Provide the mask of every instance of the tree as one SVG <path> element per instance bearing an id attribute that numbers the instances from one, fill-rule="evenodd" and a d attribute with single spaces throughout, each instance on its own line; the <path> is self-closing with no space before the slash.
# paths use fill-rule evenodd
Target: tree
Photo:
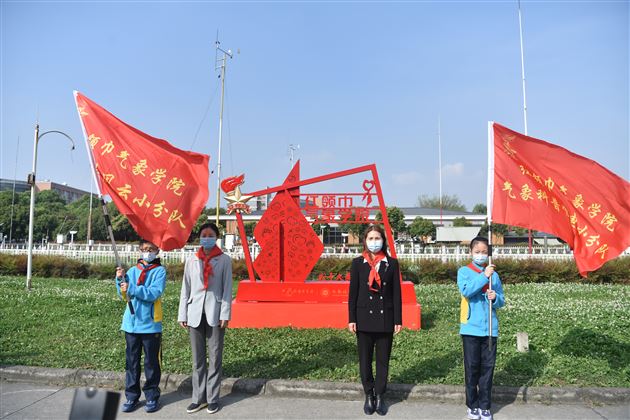
<path id="1" fill-rule="evenodd" d="M 216 223 L 216 208 L 204 208 L 201 213 L 197 219 L 195 225 L 192 230 L 188 240 L 189 243 L 193 242 L 197 240 L 197 235 L 201 226 L 205 223 Z M 220 221 L 218 227 L 221 232 L 225 232 L 226 226 L 225 221 Z M 226 209 L 219 207 L 219 214 L 221 215 L 226 214 Z"/>
<path id="2" fill-rule="evenodd" d="M 75 241 L 87 241 L 88 220 L 90 216 L 90 195 L 85 195 L 78 200 L 67 205 L 70 212 L 73 213 L 76 220 L 76 225 L 75 227 L 78 232 L 75 236 Z M 100 200 L 95 194 L 92 199 L 91 232 L 91 239 L 95 241 L 109 241 Z"/>
<path id="3" fill-rule="evenodd" d="M 329 224 L 324 223 L 320 224 L 316 224 L 314 223 L 310 225 L 317 236 L 322 235 L 322 243 L 326 242 L 325 237 L 329 234 L 330 228 Z M 342 227 L 342 225 L 339 225 L 341 230 L 343 231 Z M 343 225 L 345 226 L 350 226 L 348 225 Z"/>
<path id="4" fill-rule="evenodd" d="M 120 213 L 115 207 L 112 203 L 108 203 L 108 211 L 110 215 L 112 227 L 114 234 L 115 239 L 118 241 L 132 242 L 139 241 L 140 237 L 135 231 L 129 222 L 126 216 Z"/>
<path id="5" fill-rule="evenodd" d="M 487 207 L 486 205 L 482 203 L 477 203 L 473 208 L 472 212 L 475 214 L 487 214 Z"/>
<path id="6" fill-rule="evenodd" d="M 463 227 L 472 226 L 472 223 L 469 221 L 464 217 L 458 217 L 453 220 L 453 226 L 456 227 Z"/>
<path id="7" fill-rule="evenodd" d="M 34 243 L 42 238 L 55 239 L 56 234 L 67 234 L 74 219 L 73 215 L 67 211 L 66 204 L 57 191 L 47 190 L 36 194 L 34 213 L 33 238 Z M 70 217 L 70 223 L 67 222 Z"/>
<path id="8" fill-rule="evenodd" d="M 254 236 L 254 231 L 257 224 L 257 222 L 252 221 L 250 222 L 244 222 L 244 228 L 246 236 L 250 238 Z"/>
<path id="9" fill-rule="evenodd" d="M 391 228 L 394 239 L 397 239 L 399 234 L 402 233 L 407 232 L 408 228 L 405 222 L 404 217 L 404 213 L 397 207 L 393 206 L 393 207 L 386 207 L 387 215 Z M 382 221 L 382 215 L 380 211 L 376 214 L 375 221 Z"/>
<path id="10" fill-rule="evenodd" d="M 467 211 L 464 205 L 456 195 L 442 195 L 442 209 L 448 210 L 461 211 Z M 423 208 L 440 209 L 440 200 L 439 196 L 431 196 L 423 195 L 418 197 L 417 202 L 418 206 Z"/>
<path id="11" fill-rule="evenodd" d="M 2 234 L 7 236 L 7 241 L 10 235 L 12 241 L 25 241 L 28 236 L 29 213 L 30 199 L 30 192 L 16 193 L 14 199 L 12 191 L 2 191 L 0 194 L 0 221 Z M 12 199 L 14 200 L 13 205 L 13 217 L 11 218 Z"/>
<path id="12" fill-rule="evenodd" d="M 339 227 L 342 232 L 351 234 L 360 239 L 366 228 L 365 224 L 361 223 L 349 223 L 341 224 L 340 222 Z M 353 211 L 352 215 L 348 219 L 348 221 L 357 221 L 356 213 Z"/>
<path id="13" fill-rule="evenodd" d="M 411 236 L 415 238 L 425 238 L 430 237 L 435 238 L 436 234 L 436 228 L 434 224 L 430 220 L 417 216 L 409 226 L 408 230 Z"/>
<path id="14" fill-rule="evenodd" d="M 509 232 L 513 232 L 519 235 L 524 235 L 527 233 L 527 229 L 520 227 L 513 226 L 496 223 L 492 223 L 492 232 L 495 236 L 496 234 L 500 235 L 504 235 Z M 488 236 L 488 225 L 486 220 L 480 230 L 479 235 L 484 236 Z"/>

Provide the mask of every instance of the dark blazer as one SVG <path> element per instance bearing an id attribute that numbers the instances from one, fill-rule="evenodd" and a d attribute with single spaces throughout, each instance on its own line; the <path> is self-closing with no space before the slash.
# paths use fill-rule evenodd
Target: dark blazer
<path id="1" fill-rule="evenodd" d="M 377 292 L 370 291 L 368 283 L 370 268 L 369 264 L 364 261 L 364 256 L 359 256 L 352 261 L 348 303 L 349 307 L 349 323 L 357 323 L 357 330 L 367 332 L 393 332 L 395 325 L 402 325 L 402 306 L 399 264 L 397 259 L 387 256 L 387 262 L 381 261 L 379 268 L 379 273 L 381 280 L 381 289 Z"/>

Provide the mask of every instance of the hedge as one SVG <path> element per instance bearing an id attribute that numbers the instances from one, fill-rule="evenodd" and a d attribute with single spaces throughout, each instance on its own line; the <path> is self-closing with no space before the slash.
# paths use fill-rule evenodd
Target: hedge
<path id="1" fill-rule="evenodd" d="M 630 257 L 620 257 L 606 263 L 603 267 L 584 278 L 580 276 L 573 260 L 555 261 L 546 261 L 539 259 L 516 260 L 503 258 L 497 261 L 497 270 L 501 276 L 503 283 L 509 284 L 520 283 L 545 283 L 549 282 L 560 283 L 623 284 L 630 284 Z M 112 264 L 89 264 L 63 257 L 34 255 L 33 260 L 32 276 L 47 277 L 111 279 L 114 271 Z M 432 260 L 401 261 L 401 268 L 404 279 L 418 284 L 441 283 L 456 282 L 458 268 L 464 263 L 458 262 L 443 262 L 437 258 Z M 340 274 L 344 276 L 350 270 L 351 258 L 323 258 L 318 261 L 309 278 L 315 280 L 321 275 Z M 27 257 L 23 255 L 0 254 L 0 275 L 26 275 Z M 233 274 L 235 279 L 247 279 L 248 273 L 244 260 L 233 260 Z M 181 280 L 183 271 L 183 263 L 167 265 L 168 280 Z"/>

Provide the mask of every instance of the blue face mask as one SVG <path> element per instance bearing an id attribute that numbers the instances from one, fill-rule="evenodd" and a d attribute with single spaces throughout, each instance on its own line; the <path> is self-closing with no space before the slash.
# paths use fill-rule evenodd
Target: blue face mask
<path id="1" fill-rule="evenodd" d="M 478 265 L 483 265 L 487 263 L 488 261 L 488 255 L 482 254 L 477 254 L 473 255 L 473 262 L 477 264 Z"/>
<path id="2" fill-rule="evenodd" d="M 200 240 L 200 245 L 206 250 L 208 250 L 212 248 L 216 245 L 217 238 L 215 237 L 201 237 Z"/>
<path id="3" fill-rule="evenodd" d="M 376 241 L 371 241 L 366 243 L 368 250 L 373 253 L 376 253 L 382 250 L 383 242 L 382 240 L 374 240 Z"/>
<path id="4" fill-rule="evenodd" d="M 142 254 L 142 258 L 145 262 L 150 263 L 155 260 L 155 259 L 157 255 L 155 252 L 143 252 Z"/>

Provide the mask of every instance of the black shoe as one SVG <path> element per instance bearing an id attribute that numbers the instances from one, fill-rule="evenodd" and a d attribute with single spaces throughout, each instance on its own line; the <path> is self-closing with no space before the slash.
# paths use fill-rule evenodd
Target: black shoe
<path id="1" fill-rule="evenodd" d="M 364 413 L 367 415 L 372 415 L 375 411 L 375 396 L 372 390 L 371 392 L 367 393 L 366 396 L 364 406 Z"/>
<path id="2" fill-rule="evenodd" d="M 219 411 L 219 407 L 218 403 L 212 403 L 208 405 L 207 412 L 211 414 L 215 413 Z"/>
<path id="3" fill-rule="evenodd" d="M 187 413 L 191 414 L 201 410 L 202 409 L 204 408 L 209 404 L 205 403 L 201 403 L 199 404 L 195 403 L 191 403 L 187 408 Z"/>
<path id="4" fill-rule="evenodd" d="M 377 395 L 376 398 L 376 403 L 375 410 L 378 415 L 384 416 L 387 412 L 387 408 L 385 404 L 384 396 L 382 395 Z"/>

